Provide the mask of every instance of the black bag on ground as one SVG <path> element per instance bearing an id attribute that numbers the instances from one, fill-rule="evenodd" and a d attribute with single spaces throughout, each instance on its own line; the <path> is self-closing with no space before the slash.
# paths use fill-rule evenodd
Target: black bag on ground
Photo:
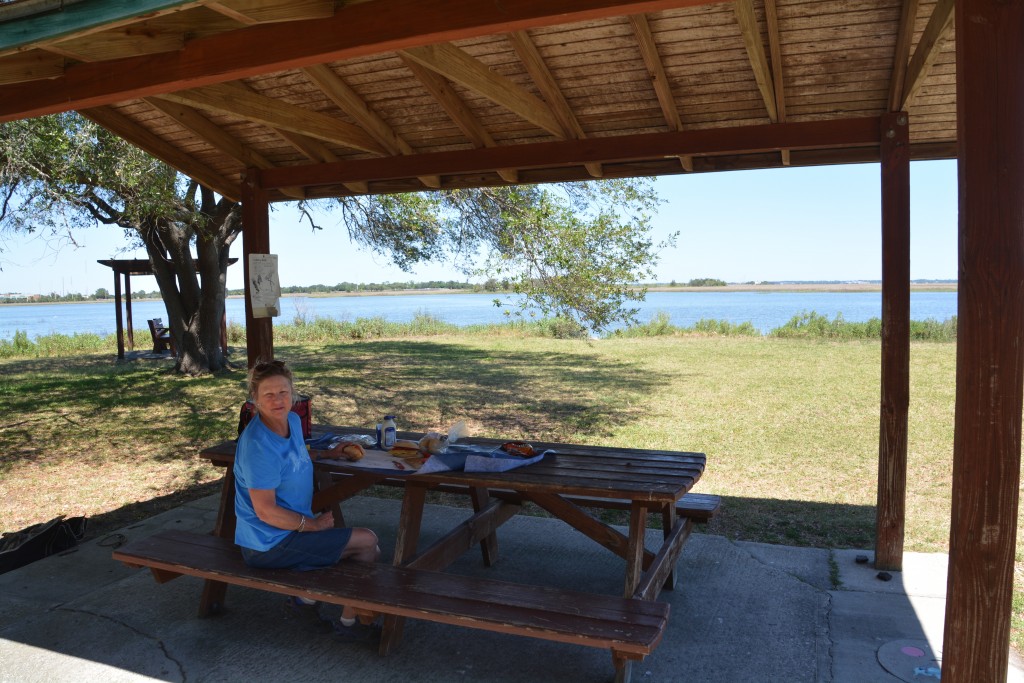
<path id="1" fill-rule="evenodd" d="M 62 515 L 47 522 L 30 526 L 20 531 L 3 533 L 0 537 L 0 574 L 23 566 L 52 554 L 62 552 L 75 546 L 85 535 L 87 522 L 85 517 L 75 517 L 67 519 Z"/>

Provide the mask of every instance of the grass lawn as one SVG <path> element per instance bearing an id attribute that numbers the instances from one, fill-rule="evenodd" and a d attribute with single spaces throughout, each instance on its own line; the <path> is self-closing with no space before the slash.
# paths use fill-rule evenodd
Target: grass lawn
<path id="1" fill-rule="evenodd" d="M 463 419 L 473 435 L 707 452 L 709 469 L 695 490 L 723 495 L 723 510 L 707 530 L 734 539 L 832 548 L 873 548 L 878 446 L 880 344 L 876 341 L 828 341 L 746 337 L 681 336 L 584 341 L 529 337 L 506 333 L 277 345 L 277 355 L 293 365 L 299 391 L 311 396 L 314 422 L 370 427 L 387 412 L 398 415 L 399 429 L 442 430 Z M 109 352 L 71 357 L 0 360 L 0 522 L 0 530 L 12 531 L 59 514 L 90 516 L 94 535 L 215 490 L 218 472 L 195 456 L 203 446 L 235 435 L 239 407 L 245 398 L 243 371 L 195 379 L 170 375 L 168 362 L 140 360 L 117 365 Z M 947 546 L 952 461 L 955 343 L 912 344 L 906 550 L 941 553 Z M 1023 600 L 1016 600 L 1014 643 L 1021 650 Z"/>

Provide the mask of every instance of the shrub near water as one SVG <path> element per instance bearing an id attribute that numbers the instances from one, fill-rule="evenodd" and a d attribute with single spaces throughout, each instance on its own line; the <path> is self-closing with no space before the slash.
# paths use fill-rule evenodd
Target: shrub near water
<path id="1" fill-rule="evenodd" d="M 847 322 L 840 313 L 832 321 L 826 316 L 813 312 L 795 315 L 784 325 L 770 331 L 769 336 L 784 338 L 813 338 L 839 340 L 855 340 L 880 339 L 882 324 L 880 318 L 872 318 L 865 322 L 857 323 Z M 928 319 L 924 321 L 910 321 L 910 339 L 917 341 L 938 341 L 949 342 L 956 341 L 957 318 L 954 316 L 944 322 Z"/>

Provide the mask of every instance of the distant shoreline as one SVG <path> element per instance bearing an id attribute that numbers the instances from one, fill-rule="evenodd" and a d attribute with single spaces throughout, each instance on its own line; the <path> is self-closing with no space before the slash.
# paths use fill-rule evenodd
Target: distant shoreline
<path id="1" fill-rule="evenodd" d="M 712 293 L 717 292 L 860 292 L 881 291 L 881 283 L 801 283 L 779 284 L 730 284 L 723 286 L 712 286 L 692 287 L 681 285 L 656 284 L 646 286 L 649 292 L 681 293 L 698 292 Z M 340 297 L 429 295 L 442 294 L 485 294 L 500 296 L 505 292 L 493 292 L 464 289 L 410 289 L 402 290 L 341 292 L 290 293 L 282 294 L 283 298 L 317 298 Z M 957 282 L 915 282 L 910 285 L 911 291 L 923 292 L 958 292 Z M 24 301 L 5 303 L 0 303 L 0 306 L 47 305 L 66 304 L 113 303 L 113 297 L 104 300 L 56 301 L 41 302 L 37 301 Z M 161 301 L 158 297 L 132 300 L 135 301 Z M 234 294 L 227 298 L 242 298 L 242 295 Z"/>

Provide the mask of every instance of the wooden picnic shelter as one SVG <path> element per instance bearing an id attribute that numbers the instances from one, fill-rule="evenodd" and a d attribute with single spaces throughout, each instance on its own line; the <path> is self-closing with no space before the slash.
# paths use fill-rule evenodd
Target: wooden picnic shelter
<path id="1" fill-rule="evenodd" d="M 910 257 L 909 161 L 956 157 L 959 175 L 959 291 L 954 461 L 949 573 L 942 676 L 948 682 L 1000 681 L 1006 679 L 1018 509 L 1024 352 L 1024 129 L 1024 3 L 968 0 L 509 0 L 498 3 L 427 0 L 135 0 L 14 0 L 0 5 L 0 122 L 75 110 L 220 193 L 244 203 L 244 255 L 270 253 L 268 205 L 284 200 L 509 184 L 855 163 L 880 163 L 883 314 L 876 566 L 898 570 L 902 566 L 907 466 Z M 246 297 L 249 359 L 273 356 L 272 320 L 254 317 Z"/>
<path id="2" fill-rule="evenodd" d="M 125 358 L 125 346 L 130 350 L 134 350 L 134 333 L 132 311 L 132 296 L 130 282 L 130 276 L 154 275 L 151 262 L 147 259 L 104 259 L 97 262 L 112 269 L 114 274 L 115 317 L 117 342 L 117 356 L 119 360 Z M 222 343 L 226 348 L 226 332 L 223 328 L 226 324 L 226 318 L 222 322 Z M 229 265 L 236 263 L 238 259 L 234 258 L 229 259 Z M 122 308 L 122 291 L 124 304 Z"/>

